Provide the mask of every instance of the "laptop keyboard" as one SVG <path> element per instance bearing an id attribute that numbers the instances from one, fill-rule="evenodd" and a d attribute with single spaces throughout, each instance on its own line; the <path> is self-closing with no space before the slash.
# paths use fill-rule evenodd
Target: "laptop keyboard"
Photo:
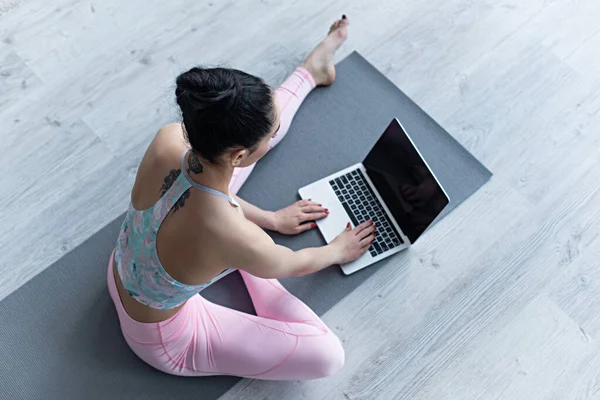
<path id="1" fill-rule="evenodd" d="M 328 181 L 355 226 L 372 219 L 376 226 L 376 237 L 369 251 L 372 256 L 376 256 L 404 243 L 401 237 L 396 230 L 371 188 L 367 183 L 361 170 L 357 169 L 335 179 Z"/>

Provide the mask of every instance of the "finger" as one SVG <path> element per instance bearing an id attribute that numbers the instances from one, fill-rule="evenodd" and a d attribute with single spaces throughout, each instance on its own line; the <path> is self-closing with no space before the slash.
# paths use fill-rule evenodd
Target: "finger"
<path id="1" fill-rule="evenodd" d="M 299 225 L 296 229 L 297 233 L 299 233 L 307 231 L 313 229 L 317 227 L 317 224 L 313 222 L 314 223 L 307 223 Z"/>
<path id="2" fill-rule="evenodd" d="M 357 237 L 361 240 L 365 238 L 371 237 L 375 232 L 376 227 L 373 223 L 373 225 L 365 229 L 358 234 L 357 233 Z"/>
<path id="3" fill-rule="evenodd" d="M 367 241 L 363 244 L 361 244 L 360 250 L 363 251 L 363 250 L 365 251 L 369 249 L 372 246 L 373 242 L 374 241 Z"/>
<path id="4" fill-rule="evenodd" d="M 298 202 L 297 202 L 301 209 L 302 208 L 310 206 L 317 206 L 322 207 L 322 204 L 312 200 L 313 199 L 308 199 L 306 200 L 302 200 Z"/>
<path id="5" fill-rule="evenodd" d="M 363 246 L 359 249 L 361 253 L 363 253 L 367 251 L 371 246 L 373 242 L 368 242 L 367 244 Z"/>
<path id="6" fill-rule="evenodd" d="M 299 209 L 304 213 L 323 212 L 329 211 L 321 205 L 319 204 L 313 204 L 315 205 L 309 205 L 303 206 Z"/>
<path id="7" fill-rule="evenodd" d="M 361 247 L 367 245 L 369 245 L 374 241 L 376 237 L 376 233 L 370 233 L 362 238 L 359 242 L 359 244 Z"/>
<path id="8" fill-rule="evenodd" d="M 373 222 L 372 220 L 368 220 L 359 225 L 354 228 L 354 233 L 357 234 L 358 234 L 373 224 Z"/>
<path id="9" fill-rule="evenodd" d="M 319 220 L 324 218 L 328 216 L 330 214 L 325 212 L 319 212 L 321 213 L 302 214 L 300 217 L 301 222 L 309 221 L 314 220 Z"/>

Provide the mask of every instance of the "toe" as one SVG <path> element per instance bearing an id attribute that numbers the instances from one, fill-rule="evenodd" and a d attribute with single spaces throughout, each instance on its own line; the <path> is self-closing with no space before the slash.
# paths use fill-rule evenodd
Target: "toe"
<path id="1" fill-rule="evenodd" d="M 329 32 L 330 33 L 337 31 L 340 27 L 344 26 L 343 21 L 341 20 L 339 20 L 335 22 L 331 25 Z"/>

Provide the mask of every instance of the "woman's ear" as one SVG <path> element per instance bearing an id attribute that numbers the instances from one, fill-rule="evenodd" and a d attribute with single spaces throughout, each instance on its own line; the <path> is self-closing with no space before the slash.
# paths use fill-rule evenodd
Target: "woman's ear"
<path id="1" fill-rule="evenodd" d="M 231 156 L 231 165 L 235 167 L 238 167 L 243 161 L 247 156 L 248 150 L 246 149 L 240 149 L 232 151 Z"/>

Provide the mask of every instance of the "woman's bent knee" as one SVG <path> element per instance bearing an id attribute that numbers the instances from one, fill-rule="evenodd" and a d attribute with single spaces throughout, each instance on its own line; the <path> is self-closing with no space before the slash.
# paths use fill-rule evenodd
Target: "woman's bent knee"
<path id="1" fill-rule="evenodd" d="M 317 360 L 315 360 L 314 371 L 318 378 L 322 378 L 332 376 L 341 370 L 345 362 L 345 352 L 338 338 L 331 331 L 320 344 L 319 355 Z"/>

